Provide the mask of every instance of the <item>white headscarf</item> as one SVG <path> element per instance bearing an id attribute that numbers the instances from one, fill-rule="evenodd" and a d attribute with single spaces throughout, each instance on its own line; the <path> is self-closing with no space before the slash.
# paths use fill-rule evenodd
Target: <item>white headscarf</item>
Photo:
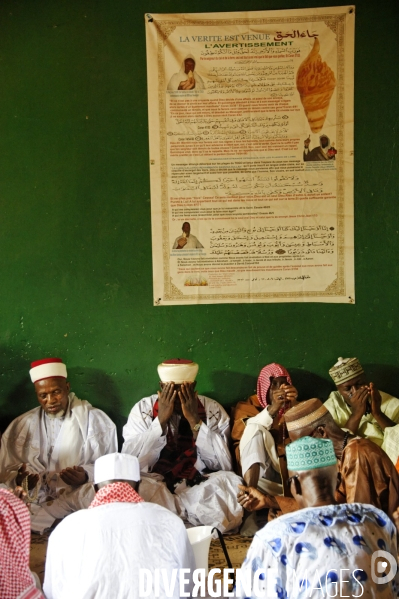
<path id="1" fill-rule="evenodd" d="M 196 66 L 196 61 L 192 53 L 185 56 L 180 69 L 179 72 L 174 74 L 171 78 L 167 87 L 168 90 L 177 90 L 179 85 L 183 81 L 188 81 L 188 75 L 185 71 L 185 61 L 188 59 L 194 60 L 193 61 Z M 195 80 L 196 84 L 195 88 L 200 89 L 204 89 L 205 87 L 202 78 L 199 76 L 194 68 L 193 72 L 193 76 Z"/>

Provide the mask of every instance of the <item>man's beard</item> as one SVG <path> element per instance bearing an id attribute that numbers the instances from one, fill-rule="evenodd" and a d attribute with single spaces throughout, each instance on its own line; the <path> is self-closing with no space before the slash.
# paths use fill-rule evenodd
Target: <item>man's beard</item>
<path id="1" fill-rule="evenodd" d="M 60 411 L 55 414 L 51 413 L 47 413 L 47 416 L 51 419 L 60 419 L 64 417 L 66 412 L 66 410 L 61 409 Z"/>

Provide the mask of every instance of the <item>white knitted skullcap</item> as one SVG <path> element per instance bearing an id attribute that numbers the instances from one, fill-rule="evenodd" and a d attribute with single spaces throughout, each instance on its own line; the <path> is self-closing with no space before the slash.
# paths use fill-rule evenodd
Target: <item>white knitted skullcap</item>
<path id="1" fill-rule="evenodd" d="M 117 480 L 140 481 L 140 474 L 139 461 L 137 457 L 127 454 L 113 453 L 102 456 L 95 461 L 94 468 L 94 483 L 96 484 L 110 480 Z"/>

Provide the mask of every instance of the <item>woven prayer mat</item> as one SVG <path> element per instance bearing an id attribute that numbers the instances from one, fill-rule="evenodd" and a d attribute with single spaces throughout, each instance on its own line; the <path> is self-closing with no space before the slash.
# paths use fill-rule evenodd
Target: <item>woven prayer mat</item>
<path id="1" fill-rule="evenodd" d="M 247 551 L 253 539 L 244 537 L 238 535 L 228 535 L 224 536 L 227 551 L 231 560 L 233 568 L 240 568 L 240 567 L 246 556 Z M 209 554 L 209 569 L 216 568 L 224 569 L 228 567 L 221 545 L 218 539 L 213 541 L 212 539 Z"/>
<path id="2" fill-rule="evenodd" d="M 31 536 L 30 564 L 30 569 L 38 575 L 41 582 L 43 585 L 45 565 L 47 547 L 49 534 L 45 534 L 41 535 L 32 533 Z"/>
<path id="3" fill-rule="evenodd" d="M 254 538 L 244 537 L 238 534 L 230 535 L 228 534 L 223 537 L 225 542 L 227 551 L 233 568 L 240 568 L 246 556 L 249 547 L 253 539 Z M 209 554 L 209 569 L 216 568 L 224 569 L 228 567 L 221 545 L 218 539 L 212 539 Z M 266 524 L 268 519 L 268 510 L 262 510 L 257 513 L 257 522 L 259 529 L 263 528 Z M 215 578 L 219 577 L 217 574 Z"/>

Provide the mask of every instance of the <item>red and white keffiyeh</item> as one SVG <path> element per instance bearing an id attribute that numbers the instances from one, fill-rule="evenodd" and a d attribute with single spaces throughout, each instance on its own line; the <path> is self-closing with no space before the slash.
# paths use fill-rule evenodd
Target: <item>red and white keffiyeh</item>
<path id="1" fill-rule="evenodd" d="M 43 595 L 35 586 L 29 567 L 30 541 L 31 534 L 30 529 L 30 514 L 24 503 L 12 493 L 6 489 L 0 488 L 0 599 L 44 599 Z"/>
<path id="2" fill-rule="evenodd" d="M 95 499 L 90 503 L 89 509 L 115 502 L 126 502 L 137 503 L 144 502 L 143 498 L 131 487 L 129 483 L 123 482 L 114 482 L 116 483 L 111 483 L 100 489 L 96 494 Z"/>
<path id="3" fill-rule="evenodd" d="M 263 368 L 260 373 L 258 378 L 257 385 L 257 397 L 260 404 L 265 408 L 268 404 L 268 393 L 270 388 L 271 382 L 271 378 L 282 377 L 287 377 L 287 381 L 291 386 L 292 382 L 290 376 L 288 372 L 284 367 L 279 364 L 275 363 L 271 363 Z"/>

